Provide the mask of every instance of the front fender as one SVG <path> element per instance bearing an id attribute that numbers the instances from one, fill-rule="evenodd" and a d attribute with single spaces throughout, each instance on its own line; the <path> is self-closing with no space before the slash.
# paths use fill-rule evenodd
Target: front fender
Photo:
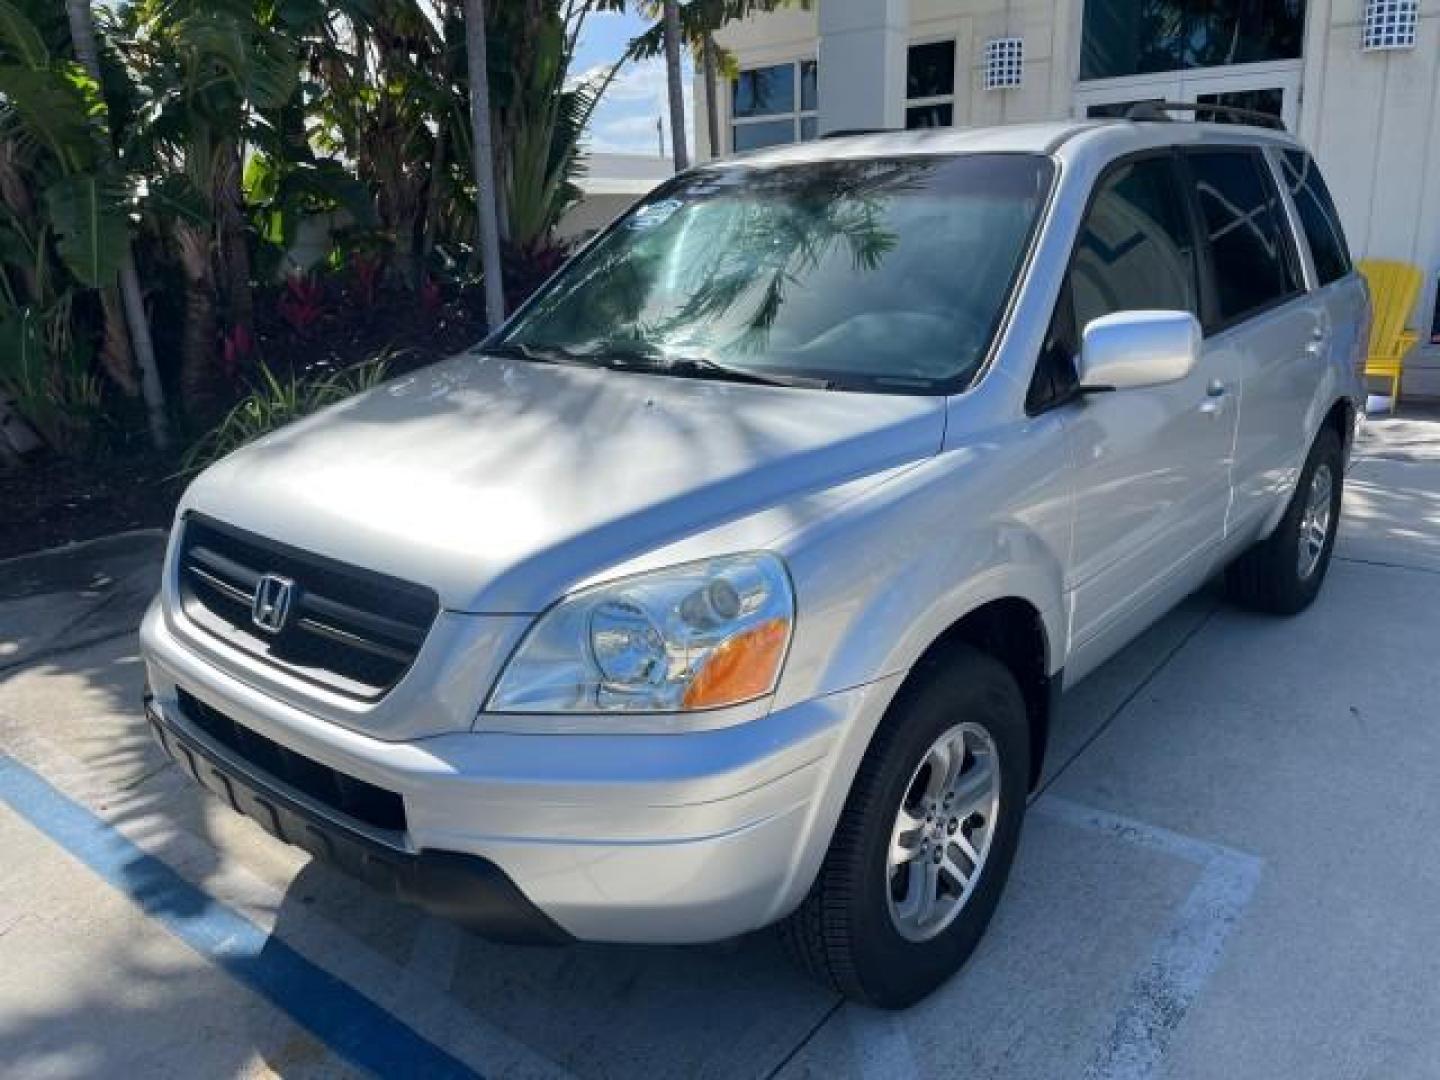
<path id="1" fill-rule="evenodd" d="M 992 600 L 1023 599 L 1040 614 L 1046 630 L 1048 674 L 1063 666 L 1065 649 L 1064 588 L 1072 516 L 1063 422 L 1052 414 L 942 453 L 780 542 L 796 582 L 798 627 L 777 697 L 777 707 L 862 685 L 905 671 L 956 621 Z"/>

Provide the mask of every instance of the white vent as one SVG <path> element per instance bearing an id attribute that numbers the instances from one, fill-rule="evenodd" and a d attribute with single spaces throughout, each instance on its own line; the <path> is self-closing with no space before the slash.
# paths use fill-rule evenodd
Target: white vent
<path id="1" fill-rule="evenodd" d="M 1366 0 L 1362 33 L 1362 50 L 1369 51 L 1414 48 L 1416 44 L 1418 16 L 1418 0 Z"/>
<path id="2" fill-rule="evenodd" d="M 1018 37 L 1005 37 L 988 40 L 985 45 L 985 71 L 984 86 L 986 90 L 1018 88 L 1022 85 L 1023 69 L 1023 40 Z"/>

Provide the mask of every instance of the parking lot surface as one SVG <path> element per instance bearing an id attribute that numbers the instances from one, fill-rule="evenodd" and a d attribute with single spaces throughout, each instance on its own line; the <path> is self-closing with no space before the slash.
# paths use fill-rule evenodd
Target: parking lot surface
<path id="1" fill-rule="evenodd" d="M 1268 619 L 1228 608 L 1214 588 L 1199 592 L 1066 698 L 1006 899 L 972 964 L 931 999 L 899 1015 L 848 1007 L 792 971 L 769 934 L 702 948 L 504 947 L 394 904 L 278 843 L 182 778 L 151 743 L 139 708 L 142 674 L 133 630 L 155 584 L 164 538 L 146 532 L 0 564 L 0 1074 L 19 1076 L 347 1076 L 359 1073 L 549 1077 L 1426 1077 L 1440 1075 L 1440 904 L 1440 423 L 1390 419 L 1370 426 L 1350 477 L 1337 557 L 1317 605 L 1295 620 Z"/>

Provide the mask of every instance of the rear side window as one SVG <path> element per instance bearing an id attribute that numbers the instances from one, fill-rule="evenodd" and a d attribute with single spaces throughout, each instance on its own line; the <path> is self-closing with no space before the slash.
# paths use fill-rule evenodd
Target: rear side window
<path id="1" fill-rule="evenodd" d="M 1306 152 L 1289 149 L 1282 154 L 1283 174 L 1300 218 L 1320 283 L 1327 284 L 1348 274 L 1352 268 L 1351 259 L 1337 212 L 1317 165 Z"/>
<path id="2" fill-rule="evenodd" d="M 1282 235 L 1278 193 L 1257 152 L 1238 149 L 1194 152 L 1186 155 L 1196 184 L 1198 203 L 1209 247 L 1220 324 L 1229 324 L 1272 305 L 1300 291 L 1300 282 Z"/>
<path id="3" fill-rule="evenodd" d="M 1147 158 L 1124 164 L 1107 176 L 1098 187 L 1077 240 L 1069 274 L 1075 328 L 1079 333 L 1094 318 L 1119 311 L 1157 309 L 1197 311 L 1196 267 L 1193 236 L 1177 181 L 1173 159 L 1167 156 Z"/>

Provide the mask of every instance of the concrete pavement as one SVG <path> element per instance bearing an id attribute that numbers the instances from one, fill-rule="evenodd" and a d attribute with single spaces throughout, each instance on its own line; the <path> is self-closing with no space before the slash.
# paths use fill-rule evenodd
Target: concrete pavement
<path id="1" fill-rule="evenodd" d="M 898 1016 L 845 1007 L 791 971 L 768 934 L 709 948 L 499 947 L 387 901 L 271 839 L 194 788 L 152 749 L 138 710 L 141 675 L 132 630 L 153 584 L 163 539 L 146 533 L 0 566 L 0 748 L 12 764 L 0 782 L 0 1075 L 350 1075 L 394 1052 L 438 1075 L 447 1061 L 487 1076 L 681 1077 L 1150 1076 L 1426 1077 L 1440 1075 L 1440 982 L 1434 979 L 1440 886 L 1440 724 L 1440 426 L 1400 420 L 1372 425 L 1350 479 L 1338 555 L 1316 607 L 1295 620 L 1263 619 L 1228 608 L 1212 589 L 1193 597 L 1065 699 L 1046 773 L 1002 910 L 971 966 L 928 1001 Z"/>

